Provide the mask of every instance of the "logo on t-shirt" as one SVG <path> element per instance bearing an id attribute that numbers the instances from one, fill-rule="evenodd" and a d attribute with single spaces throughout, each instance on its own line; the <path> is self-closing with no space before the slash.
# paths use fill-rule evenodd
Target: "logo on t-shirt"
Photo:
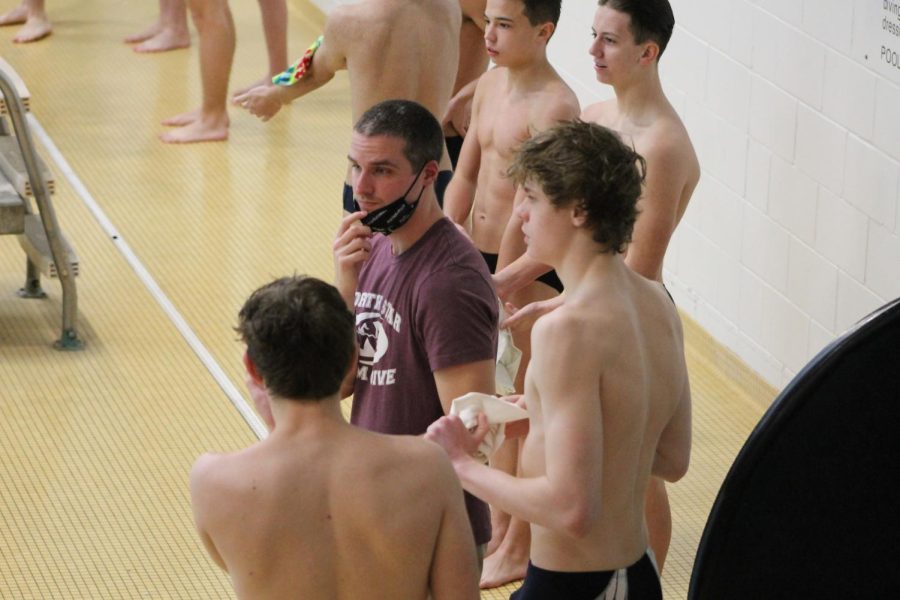
<path id="1" fill-rule="evenodd" d="M 358 312 L 356 316 L 356 325 L 359 348 L 357 379 L 369 382 L 370 385 L 392 385 L 396 383 L 396 369 L 377 369 L 376 366 L 388 351 L 389 343 L 386 327 L 394 330 L 399 333 L 402 320 L 391 303 L 379 294 L 356 292 L 354 304 L 357 309 L 363 309 L 368 312 Z"/>

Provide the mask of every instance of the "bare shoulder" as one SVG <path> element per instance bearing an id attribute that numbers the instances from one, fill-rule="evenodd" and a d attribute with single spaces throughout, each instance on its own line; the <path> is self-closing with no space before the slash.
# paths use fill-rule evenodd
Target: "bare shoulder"
<path id="1" fill-rule="evenodd" d="M 390 453 L 386 458 L 396 464 L 401 465 L 407 477 L 419 484 L 425 484 L 425 489 L 433 490 L 443 493 L 448 489 L 452 489 L 457 483 L 455 472 L 446 454 L 440 446 L 417 436 L 379 436 L 380 440 L 385 444 Z"/>
<path id="2" fill-rule="evenodd" d="M 682 162 L 685 166 L 696 168 L 699 172 L 699 164 L 687 130 L 674 109 L 663 117 L 656 119 L 636 141 L 639 145 L 638 150 L 648 161 Z"/>
<path id="3" fill-rule="evenodd" d="M 472 21 L 482 29 L 484 28 L 484 17 L 486 6 L 486 0 L 461 0 L 459 2 L 464 20 Z"/>
<path id="4" fill-rule="evenodd" d="M 567 121 L 577 118 L 580 113 L 580 107 L 577 97 L 570 87 L 559 77 L 551 79 L 548 83 L 536 97 L 536 101 L 532 105 L 533 124 L 540 130 L 551 127 L 561 121 Z"/>
<path id="5" fill-rule="evenodd" d="M 615 114 L 617 105 L 615 99 L 609 99 L 588 105 L 582 112 L 580 117 L 583 121 L 596 123 L 603 125 Z"/>
<path id="6" fill-rule="evenodd" d="M 603 304 L 609 310 L 597 311 L 597 303 L 590 303 L 571 297 L 559 308 L 539 318 L 534 326 L 532 334 L 532 346 L 543 348 L 549 354 L 557 354 L 563 351 L 577 355 L 585 351 L 595 356 L 615 351 L 614 344 L 607 343 L 617 338 L 614 334 L 621 320 L 617 318 L 613 305 L 608 303 Z"/>

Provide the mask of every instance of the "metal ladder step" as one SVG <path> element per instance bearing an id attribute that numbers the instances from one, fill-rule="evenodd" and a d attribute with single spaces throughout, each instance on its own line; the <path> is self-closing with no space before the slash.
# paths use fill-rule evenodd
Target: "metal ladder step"
<path id="1" fill-rule="evenodd" d="M 33 197 L 33 191 L 17 139 L 11 136 L 0 136 L 0 170 L 18 193 L 24 197 Z M 55 193 L 55 182 L 48 168 L 39 155 L 36 155 L 39 171 L 46 184 L 50 194 Z"/>
<path id="2" fill-rule="evenodd" d="M 22 102 L 25 111 L 30 111 L 30 94 L 24 82 L 7 62 L 0 56 L 0 68 L 6 73 L 13 84 Z M 8 115 L 8 109 L 2 91 L 0 91 L 0 116 Z"/>
<path id="3" fill-rule="evenodd" d="M 12 185 L 0 174 L 0 235 L 11 234 L 20 234 L 24 232 L 25 205 L 22 199 L 14 189 Z"/>
<path id="4" fill-rule="evenodd" d="M 44 276 L 54 278 L 58 276 L 44 228 L 38 215 L 24 215 L 24 233 L 18 236 L 19 243 L 32 262 Z M 79 260 L 73 248 L 60 231 L 60 238 L 73 276 L 77 276 L 79 272 Z"/>

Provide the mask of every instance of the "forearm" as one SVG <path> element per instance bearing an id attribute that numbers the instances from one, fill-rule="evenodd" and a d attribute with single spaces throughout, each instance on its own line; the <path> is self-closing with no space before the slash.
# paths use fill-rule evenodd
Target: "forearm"
<path id="1" fill-rule="evenodd" d="M 524 254 L 495 274 L 494 281 L 499 297 L 504 298 L 518 291 L 535 280 L 542 275 L 550 271 L 551 267 L 540 262 Z"/>
<path id="2" fill-rule="evenodd" d="M 466 225 L 474 202 L 474 196 L 476 187 L 474 182 L 459 174 L 455 174 L 445 193 L 444 204 L 444 213 L 454 222 L 461 225 Z"/>
<path id="3" fill-rule="evenodd" d="M 454 467 L 462 483 L 464 489 L 497 509 L 528 522 L 557 531 L 565 531 L 569 529 L 571 517 L 566 508 L 572 504 L 554 494 L 549 481 L 546 477 L 534 478 L 526 478 L 516 477 L 484 465 L 469 457 L 454 461 Z"/>

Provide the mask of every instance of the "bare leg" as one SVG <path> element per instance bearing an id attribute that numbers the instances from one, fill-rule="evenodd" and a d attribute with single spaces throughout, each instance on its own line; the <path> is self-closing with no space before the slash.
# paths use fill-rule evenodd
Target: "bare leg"
<path id="1" fill-rule="evenodd" d="M 23 0 L 20 6 L 5 14 L 0 17 L 0 25 L 24 23 L 12 40 L 17 43 L 26 43 L 40 40 L 52 33 L 52 26 L 46 13 L 43 0 Z"/>
<path id="2" fill-rule="evenodd" d="M 234 92 L 231 97 L 242 94 L 257 86 L 271 83 L 271 78 L 286 69 L 288 65 L 287 46 L 287 13 L 286 0 L 258 0 L 260 8 L 264 33 L 266 42 L 268 59 L 268 75 L 257 81 Z"/>
<path id="3" fill-rule="evenodd" d="M 492 588 L 524 578 L 530 553 L 530 524 L 515 517 L 507 517 L 509 521 L 506 531 L 493 553 L 485 559 L 480 585 L 482 589 Z M 523 352 L 515 383 L 516 391 L 524 391 L 524 380 L 526 369 L 531 357 L 531 330 L 534 322 L 527 322 L 511 330 L 515 345 Z M 534 282 L 511 296 L 510 301 L 516 306 L 524 306 L 531 302 L 549 299 L 557 295 L 556 291 L 542 283 Z M 498 259 L 498 269 L 502 263 L 508 264 L 513 255 L 506 255 L 501 242 L 501 255 Z M 501 516 L 492 514 L 492 519 L 500 521 Z"/>
<path id="4" fill-rule="evenodd" d="M 134 47 L 134 51 L 142 53 L 159 52 L 188 47 L 190 43 L 190 35 L 187 22 L 187 11 L 185 0 L 160 0 L 160 15 L 158 21 L 141 32 L 124 38 L 126 43 L 140 43 Z"/>
<path id="5" fill-rule="evenodd" d="M 670 506 L 664 480 L 656 477 L 651 477 L 645 496 L 645 517 L 647 522 L 649 542 L 650 546 L 654 553 L 660 573 L 662 572 L 670 544 L 672 531 L 672 522 Z"/>
<path id="6" fill-rule="evenodd" d="M 203 93 L 203 101 L 199 111 L 193 111 L 168 119 L 163 123 L 177 125 L 181 122 L 187 122 L 178 129 L 162 133 L 159 138 L 168 143 L 187 143 L 207 141 L 219 141 L 227 139 L 229 122 L 226 106 L 227 90 L 235 48 L 235 33 L 233 19 L 226 0 L 188 0 L 193 21 L 198 32 L 201 80 Z"/>

